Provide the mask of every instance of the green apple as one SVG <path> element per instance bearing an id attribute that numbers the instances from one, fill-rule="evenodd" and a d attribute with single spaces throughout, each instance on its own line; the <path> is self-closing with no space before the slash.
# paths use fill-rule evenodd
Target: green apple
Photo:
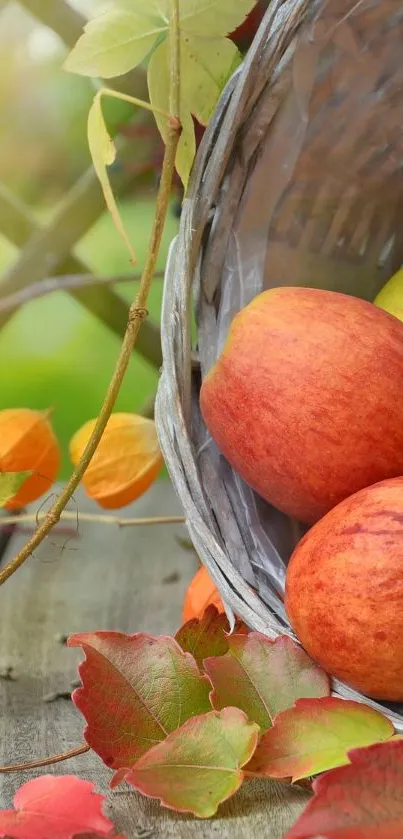
<path id="1" fill-rule="evenodd" d="M 403 321 L 403 268 L 400 269 L 385 285 L 378 294 L 374 301 L 375 305 L 381 308 Z"/>

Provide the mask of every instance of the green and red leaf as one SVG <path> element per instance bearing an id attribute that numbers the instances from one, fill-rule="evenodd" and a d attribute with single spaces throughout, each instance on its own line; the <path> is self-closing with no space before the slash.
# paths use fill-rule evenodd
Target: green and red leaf
<path id="1" fill-rule="evenodd" d="M 349 752 L 350 764 L 331 771 L 320 777 L 313 784 L 314 796 L 299 819 L 287 834 L 285 839 L 310 839 L 314 837 L 326 839 L 403 839 L 403 740 L 391 740 L 390 742 L 377 744 L 370 747 Z"/>
<path id="2" fill-rule="evenodd" d="M 230 627 L 228 619 L 225 613 L 219 613 L 215 605 L 210 605 L 205 611 L 201 618 L 193 618 L 183 625 L 176 634 L 176 640 L 184 651 L 191 653 L 201 669 L 205 658 L 212 656 L 217 657 L 224 656 L 228 652 Z M 235 629 L 236 634 L 247 634 L 247 628 L 241 622 L 237 622 Z"/>
<path id="3" fill-rule="evenodd" d="M 220 658 L 207 658 L 204 663 L 204 668 L 213 685 L 211 700 L 214 707 L 219 709 L 232 705 L 240 708 L 265 731 L 270 727 L 275 716 L 282 710 L 291 706 L 299 697 L 319 697 L 328 696 L 330 692 L 329 678 L 307 655 L 299 646 L 286 636 L 277 638 L 274 642 L 258 632 L 246 635 L 233 635 L 228 638 L 229 652 Z"/>
<path id="4" fill-rule="evenodd" d="M 380 713 L 363 704 L 330 697 L 319 699 L 302 699 L 297 701 L 294 707 L 279 714 L 274 721 L 274 725 L 263 737 L 247 769 L 249 773 L 274 778 L 285 778 L 292 777 L 293 781 L 323 772 L 349 762 L 348 752 L 352 749 L 370 745 L 391 738 L 394 732 L 391 722 Z"/>
<path id="5" fill-rule="evenodd" d="M 140 758 L 126 776 L 126 780 L 142 793 L 150 797 L 159 799 L 164 806 L 180 812 L 189 812 L 201 818 L 207 818 L 214 815 L 220 803 L 234 794 L 241 786 L 244 776 L 242 769 L 254 752 L 259 736 L 259 727 L 248 720 L 245 714 L 237 708 L 227 708 L 220 712 L 213 711 L 207 714 L 193 718 Z"/>
<path id="6" fill-rule="evenodd" d="M 131 767 L 139 757 L 192 717 L 210 710 L 209 692 L 210 686 L 206 677 L 200 675 L 196 662 L 190 654 L 184 652 L 173 638 L 138 634 L 130 636 L 113 631 L 73 635 L 68 642 L 69 646 L 82 646 L 87 659 L 80 665 L 79 671 L 83 686 L 73 693 L 73 700 L 87 721 L 85 736 L 88 743 L 110 768 Z"/>
<path id="7" fill-rule="evenodd" d="M 17 494 L 18 491 L 26 480 L 32 475 L 32 472 L 26 471 L 21 472 L 0 472 L 0 508 L 3 508 L 12 497 Z"/>

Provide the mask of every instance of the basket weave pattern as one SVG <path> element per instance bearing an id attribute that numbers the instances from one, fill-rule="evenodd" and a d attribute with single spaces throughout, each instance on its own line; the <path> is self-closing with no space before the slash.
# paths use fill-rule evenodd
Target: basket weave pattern
<path id="1" fill-rule="evenodd" d="M 183 506 L 193 544 L 220 591 L 228 609 L 271 638 L 284 633 L 294 637 L 281 603 L 287 561 L 302 532 L 302 527 L 258 498 L 231 469 L 208 435 L 199 411 L 200 382 L 220 354 L 232 317 L 263 289 L 281 285 L 318 286 L 371 299 L 403 260 L 403 93 L 403 12 L 400 0 L 273 0 L 246 61 L 227 86 L 198 154 L 188 195 L 185 201 L 179 234 L 171 248 L 166 274 L 162 322 L 164 364 L 157 398 L 156 417 L 161 444 L 170 474 Z M 381 707 L 341 683 L 334 681 L 334 694 Z M 403 717 L 397 708 L 386 710 L 398 730 L 403 731 Z M 198 342 L 193 352 L 191 340 L 192 307 L 196 315 Z"/>

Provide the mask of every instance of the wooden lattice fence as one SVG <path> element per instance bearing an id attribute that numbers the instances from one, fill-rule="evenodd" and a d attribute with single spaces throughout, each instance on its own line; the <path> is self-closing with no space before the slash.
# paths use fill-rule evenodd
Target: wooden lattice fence
<path id="1" fill-rule="evenodd" d="M 0 233 L 21 250 L 19 257 L 6 271 L 0 281 L 1 297 L 16 293 L 50 276 L 73 274 L 90 274 L 92 270 L 72 253 L 76 246 L 105 210 L 104 198 L 95 173 L 92 167 L 83 173 L 67 194 L 51 220 L 46 226 L 40 226 L 28 207 L 0 181 Z M 19 0 L 20 4 L 40 22 L 53 30 L 68 47 L 73 47 L 83 29 L 86 19 L 63 0 Z M 110 287 L 104 285 L 69 289 L 68 291 L 78 302 L 121 337 L 125 333 L 128 315 L 128 304 Z M 149 320 L 144 323 L 135 349 L 156 368 L 162 365 L 159 328 Z M 114 192 L 118 197 L 134 190 L 139 176 L 130 166 L 121 166 L 111 173 L 111 180 Z M 138 95 L 139 82 L 133 73 L 114 80 L 114 88 L 123 92 Z M 110 128 L 113 135 L 127 118 L 127 109 L 122 103 L 115 108 L 114 123 Z M 133 144 L 122 138 L 119 148 L 120 157 L 124 162 L 133 152 Z M 14 313 L 10 311 L 0 313 L 0 329 Z M 0 0 L 0 11 L 8 4 L 8 0 Z"/>

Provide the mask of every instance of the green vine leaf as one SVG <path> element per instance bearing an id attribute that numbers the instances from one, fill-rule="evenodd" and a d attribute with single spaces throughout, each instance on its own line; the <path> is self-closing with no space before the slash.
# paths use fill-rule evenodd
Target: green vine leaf
<path id="1" fill-rule="evenodd" d="M 241 25 L 256 4 L 256 0 L 237 0 L 236 4 L 233 0 L 180 0 L 180 7 L 181 29 L 185 32 L 210 39 L 226 36 Z M 164 7 L 169 8 L 171 0 L 165 0 Z M 207 48 L 205 52 L 207 58 L 208 53 Z"/>
<path id="2" fill-rule="evenodd" d="M 116 148 L 107 130 L 102 110 L 101 91 L 95 97 L 89 113 L 88 122 L 88 140 L 94 167 L 102 187 L 106 203 L 117 229 L 129 251 L 132 263 L 136 263 L 136 256 L 122 221 L 108 176 L 107 168 L 116 160 Z"/>
<path id="3" fill-rule="evenodd" d="M 210 120 L 214 111 L 216 103 L 228 79 L 240 63 L 240 55 L 236 46 L 231 40 L 224 38 L 210 39 L 208 53 L 202 39 L 186 34 L 182 39 L 181 63 L 183 68 L 182 81 L 182 106 L 192 112 L 201 124 L 206 125 Z"/>
<path id="4" fill-rule="evenodd" d="M 18 491 L 27 478 L 31 476 L 33 472 L 26 471 L 21 472 L 14 472 L 6 473 L 0 472 L 0 508 L 3 508 L 12 497 L 15 496 Z"/>
<path id="5" fill-rule="evenodd" d="M 139 14 L 118 9 L 113 9 L 96 17 L 87 24 L 82 35 L 66 60 L 64 67 L 68 71 L 83 75 L 111 78 L 124 74 L 142 62 L 151 51 L 158 37 L 166 28 L 166 24 L 160 27 L 148 16 L 143 2 L 143 9 L 139 9 Z"/>
<path id="6" fill-rule="evenodd" d="M 240 62 L 240 54 L 234 43 L 226 38 L 208 39 L 208 51 L 204 40 L 187 34 L 181 34 L 181 103 L 180 118 L 182 126 L 182 134 L 179 144 L 176 161 L 176 168 L 186 189 L 196 150 L 195 130 L 192 115 L 203 125 L 208 125 L 220 95 L 226 83 Z M 169 70 L 170 38 L 168 37 L 156 50 L 150 60 L 148 71 L 148 81 L 150 101 L 153 107 L 166 111 L 169 107 Z M 156 119 L 161 135 L 166 143 L 168 127 L 164 119 L 156 114 Z"/>
<path id="7" fill-rule="evenodd" d="M 179 7 L 180 66 L 181 102 L 179 115 L 182 127 L 182 134 L 177 153 L 176 167 L 186 189 L 195 154 L 196 146 L 193 116 L 204 126 L 209 122 L 223 88 L 241 60 L 238 49 L 227 35 L 241 25 L 255 4 L 254 0 L 210 0 L 180 0 Z M 108 78 L 125 73 L 137 66 L 150 54 L 148 77 L 151 106 L 169 113 L 170 98 L 171 0 L 116 0 L 113 7 L 90 22 L 65 63 L 66 70 L 81 74 Z M 166 118 L 156 113 L 156 119 L 161 135 L 166 143 L 168 127 Z"/>
<path id="8" fill-rule="evenodd" d="M 146 14 L 155 20 L 159 21 L 159 23 L 163 22 L 168 25 L 169 21 L 170 0 L 114 0 L 114 5 L 119 8 L 132 12 L 136 14 L 144 15 L 146 9 Z"/>
<path id="9" fill-rule="evenodd" d="M 240 26 L 255 5 L 255 0 L 239 0 L 235 3 L 231 0 L 179 0 L 181 27 L 186 32 L 210 39 L 222 36 L 232 32 Z M 115 0 L 115 6 L 142 15 L 146 12 L 150 16 L 162 23 L 169 24 L 171 5 L 171 0 L 130 0 Z"/>
<path id="10" fill-rule="evenodd" d="M 164 109 L 168 106 L 170 85 L 169 80 L 169 44 L 166 40 L 156 50 L 150 60 L 148 71 L 148 83 L 150 100 L 154 108 Z M 186 187 L 196 152 L 196 142 L 193 121 L 191 112 L 181 105 L 181 121 L 182 131 L 176 157 L 176 169 L 182 181 Z M 155 112 L 155 118 L 162 137 L 166 144 L 168 132 L 168 123 L 163 117 Z M 183 103 L 183 94 L 181 89 L 181 99 Z"/>

